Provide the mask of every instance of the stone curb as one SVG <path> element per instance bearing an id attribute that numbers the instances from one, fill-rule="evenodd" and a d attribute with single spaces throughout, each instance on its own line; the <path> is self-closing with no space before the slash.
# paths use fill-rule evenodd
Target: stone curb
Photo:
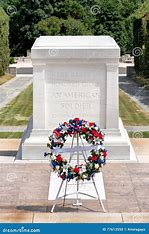
<path id="1" fill-rule="evenodd" d="M 69 212 L 71 213 L 65 213 L 63 212 L 59 213 L 33 212 L 16 212 L 14 213 L 1 213 L 0 219 L 0 223 L 145 223 L 149 222 L 149 213 L 100 213 L 96 212 L 80 213 L 75 213 Z"/>

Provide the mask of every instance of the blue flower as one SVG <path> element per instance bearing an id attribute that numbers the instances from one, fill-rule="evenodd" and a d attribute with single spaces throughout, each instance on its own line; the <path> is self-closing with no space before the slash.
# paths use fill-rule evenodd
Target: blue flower
<path id="1" fill-rule="evenodd" d="M 52 161 L 51 163 L 54 170 L 55 170 L 57 163 L 56 161 Z"/>
<path id="2" fill-rule="evenodd" d="M 103 159 L 102 161 L 99 157 L 97 162 L 99 163 L 97 164 L 102 164 L 103 163 Z"/>

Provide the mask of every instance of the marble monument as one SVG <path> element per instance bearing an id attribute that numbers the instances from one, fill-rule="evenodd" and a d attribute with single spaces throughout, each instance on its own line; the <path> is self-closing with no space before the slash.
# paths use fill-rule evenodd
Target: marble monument
<path id="1" fill-rule="evenodd" d="M 32 48 L 31 53 L 33 68 L 33 123 L 29 124 L 26 136 L 24 136 L 22 143 L 22 159 L 43 159 L 43 154 L 47 149 L 46 145 L 48 141 L 48 137 L 54 128 L 63 122 L 75 117 L 79 117 L 87 120 L 96 122 L 105 133 L 105 145 L 108 150 L 108 159 L 117 160 L 131 160 L 132 148 L 126 131 L 119 116 L 119 96 L 118 73 L 118 69 L 120 53 L 120 49 L 114 39 L 109 36 L 42 36 L 37 38 Z"/>

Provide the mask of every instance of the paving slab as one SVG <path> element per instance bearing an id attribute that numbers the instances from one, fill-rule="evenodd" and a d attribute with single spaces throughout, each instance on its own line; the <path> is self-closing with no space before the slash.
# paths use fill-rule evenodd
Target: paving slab
<path id="1" fill-rule="evenodd" d="M 4 196 L 0 196 L 0 208 L 7 207 L 15 206 L 17 210 L 17 206 L 22 205 L 26 206 L 32 205 L 36 202 L 41 205 L 43 201 L 47 202 L 49 186 L 49 166 L 46 164 L 41 164 L 43 165 L 37 164 L 0 164 L 0 194 Z"/>
<path id="2" fill-rule="evenodd" d="M 52 223 L 123 223 L 121 222 L 128 223 L 148 223 L 149 221 L 149 213 L 108 213 L 90 212 L 86 213 L 82 212 L 81 213 L 65 212 L 56 212 L 52 213 L 44 211 L 44 212 L 29 211 L 24 212 L 20 211 L 15 212 L 11 210 L 11 211 L 7 210 L 7 214 L 5 210 L 5 212 L 1 212 L 0 215 L 0 223 Z"/>
<path id="3" fill-rule="evenodd" d="M 7 163 L 14 163 L 15 159 L 15 157 L 10 156 L 12 157 L 6 156 L 0 156 L 0 164 L 4 163 L 2 164 Z"/>
<path id="4" fill-rule="evenodd" d="M 149 163 L 149 155 L 137 155 L 138 162 L 141 163 Z"/>
<path id="5" fill-rule="evenodd" d="M 126 223 L 149 223 L 149 213 L 122 213 L 123 222 Z"/>
<path id="6" fill-rule="evenodd" d="M 33 222 L 36 223 L 116 223 L 120 223 L 122 222 L 122 218 L 121 214 L 115 213 L 110 213 L 112 214 L 106 213 L 108 214 L 102 213 L 93 212 L 87 213 L 83 213 L 83 212 L 78 214 L 78 213 L 60 213 L 54 212 L 56 213 L 34 213 L 34 217 Z"/>
<path id="7" fill-rule="evenodd" d="M 29 213 L 1 213 L 0 216 L 0 223 L 32 223 L 33 219 L 33 212 Z"/>
<path id="8" fill-rule="evenodd" d="M 18 150 L 20 143 L 21 140 L 19 139 L 0 139 L 0 151 L 6 150 L 7 151 L 11 151 Z"/>
<path id="9" fill-rule="evenodd" d="M 22 164 L 16 163 L 0 163 L 0 195 L 0 210 L 3 210 L 3 214 L 5 209 L 11 210 L 12 209 L 26 212 L 27 211 L 42 212 L 47 210 L 50 211 L 52 205 L 52 201 L 48 201 L 49 186 L 50 180 L 49 165 L 46 163 L 26 163 Z M 131 163 L 114 164 L 108 163 L 103 169 L 103 178 L 105 186 L 106 200 L 103 201 L 105 207 L 108 213 L 130 213 L 149 212 L 149 200 L 148 196 L 149 192 L 149 163 Z M 62 207 L 62 200 L 56 207 L 55 212 L 80 213 L 86 213 L 93 212 L 104 213 L 99 205 L 97 200 L 83 200 L 83 207 L 76 208 L 72 206 L 73 201 L 70 202 L 67 198 L 66 207 Z"/>
<path id="10" fill-rule="evenodd" d="M 149 157 L 149 138 L 131 138 L 131 142 L 137 156 L 138 155 L 148 155 Z"/>
<path id="11" fill-rule="evenodd" d="M 105 188 L 107 200 L 106 200 L 109 213 L 110 212 L 136 212 L 145 211 L 145 212 L 149 211 L 149 205 L 147 209 L 147 195 L 149 192 L 149 181 L 144 180 L 149 176 L 149 171 L 148 164 L 144 165 L 145 164 L 132 163 L 134 164 L 126 164 L 122 163 L 124 164 L 108 164 L 104 167 L 103 174 L 104 176 Z M 145 199 L 141 200 L 139 196 L 144 195 Z M 142 193 L 138 190 L 141 189 Z M 136 189 L 137 185 L 139 189 Z"/>

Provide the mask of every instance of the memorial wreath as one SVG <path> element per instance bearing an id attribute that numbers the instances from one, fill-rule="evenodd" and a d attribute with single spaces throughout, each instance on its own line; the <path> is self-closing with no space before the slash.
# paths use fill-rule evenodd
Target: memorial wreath
<path id="1" fill-rule="evenodd" d="M 104 148 L 103 144 L 104 138 L 104 134 L 97 125 L 93 122 L 89 122 L 78 118 L 76 118 L 69 120 L 69 121 L 59 125 L 53 132 L 53 133 L 49 138 L 49 142 L 46 146 L 50 148 L 50 153 L 45 153 L 44 156 L 50 155 L 50 163 L 53 169 L 58 175 L 61 179 L 69 181 L 72 179 L 81 180 L 90 180 L 95 174 L 96 173 L 100 172 L 100 168 L 106 163 L 107 150 Z M 71 165 L 71 163 L 67 160 L 59 153 L 58 153 L 57 149 L 63 148 L 64 144 L 66 141 L 68 137 L 76 137 L 77 135 L 82 138 L 86 140 L 90 145 L 94 146 L 92 150 L 90 152 L 90 156 L 88 157 L 87 158 L 86 162 L 79 165 Z"/>

